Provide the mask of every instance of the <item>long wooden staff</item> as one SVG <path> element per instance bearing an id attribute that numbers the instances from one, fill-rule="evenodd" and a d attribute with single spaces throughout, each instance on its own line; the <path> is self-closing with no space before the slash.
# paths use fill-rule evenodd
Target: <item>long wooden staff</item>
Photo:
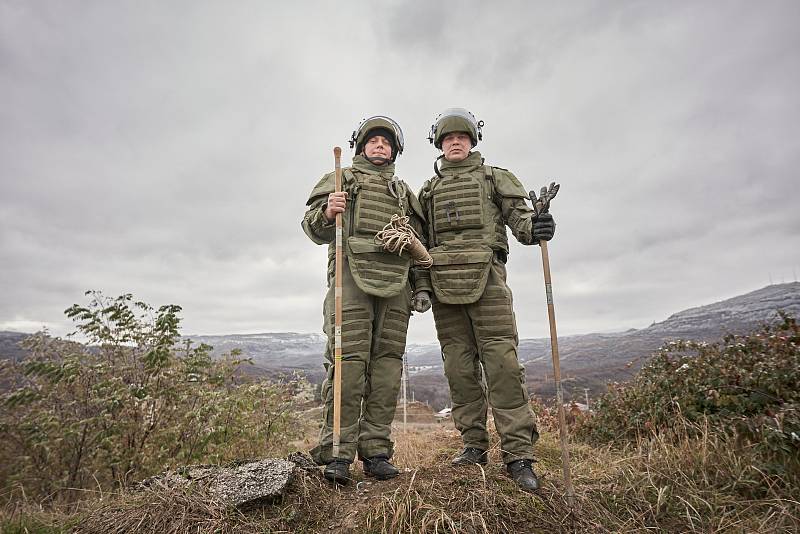
<path id="1" fill-rule="evenodd" d="M 549 321 L 552 357 L 554 372 L 560 431 L 560 440 L 562 456 L 562 466 L 567 498 L 570 507 L 574 507 L 574 500 L 575 494 L 571 476 L 568 442 L 568 432 L 565 414 L 561 381 L 555 314 L 553 300 L 550 267 L 547 241 L 539 240 L 541 251 Z M 552 182 L 549 188 L 542 187 L 538 200 L 534 191 L 530 191 L 529 196 L 534 206 L 534 210 L 537 216 L 548 211 L 550 201 L 555 197 L 560 186 Z"/>
<path id="2" fill-rule="evenodd" d="M 333 459 L 339 457 L 341 421 L 341 379 L 342 357 L 342 275 L 343 253 L 343 236 L 342 213 L 337 213 L 335 219 L 336 232 L 335 243 L 335 314 L 334 337 L 334 365 L 333 434 L 332 455 Z M 335 192 L 339 193 L 342 189 L 341 148 L 337 146 L 334 150 L 335 164 Z"/>

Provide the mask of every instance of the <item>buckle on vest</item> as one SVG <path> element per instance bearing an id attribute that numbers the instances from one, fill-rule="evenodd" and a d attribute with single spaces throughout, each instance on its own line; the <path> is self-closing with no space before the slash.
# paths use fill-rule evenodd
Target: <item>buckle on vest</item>
<path id="1" fill-rule="evenodd" d="M 459 222 L 460 218 L 460 215 L 454 200 L 450 200 L 447 206 L 446 214 L 448 223 L 452 223 L 451 218 L 451 211 L 454 213 L 456 221 Z"/>

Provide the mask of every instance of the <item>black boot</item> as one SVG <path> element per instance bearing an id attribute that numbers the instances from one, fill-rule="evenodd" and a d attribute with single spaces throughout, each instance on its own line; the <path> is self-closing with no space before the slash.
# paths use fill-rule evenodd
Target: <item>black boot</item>
<path id="1" fill-rule="evenodd" d="M 515 481 L 520 488 L 526 491 L 534 491 L 539 489 L 539 481 L 532 469 L 532 461 L 528 459 L 522 459 L 511 462 L 507 465 L 507 470 L 512 479 Z"/>
<path id="2" fill-rule="evenodd" d="M 331 482 L 343 485 L 348 484 L 350 480 L 349 473 L 349 468 L 351 461 L 339 458 L 335 458 L 327 464 L 324 470 L 324 477 Z"/>
<path id="3" fill-rule="evenodd" d="M 451 463 L 455 466 L 480 464 L 483 465 L 487 465 L 487 454 L 484 450 L 473 447 L 466 447 L 460 454 L 453 459 Z"/>
<path id="4" fill-rule="evenodd" d="M 374 477 L 379 480 L 387 480 L 395 477 L 400 473 L 388 460 L 387 456 L 378 455 L 363 460 L 363 468 L 365 475 Z"/>

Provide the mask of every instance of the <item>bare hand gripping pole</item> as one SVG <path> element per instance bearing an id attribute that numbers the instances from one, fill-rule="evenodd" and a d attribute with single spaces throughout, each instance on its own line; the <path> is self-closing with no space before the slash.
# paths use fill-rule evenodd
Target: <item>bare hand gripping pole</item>
<path id="1" fill-rule="evenodd" d="M 333 420 L 332 453 L 333 458 L 339 458 L 341 420 L 341 393 L 342 343 L 341 339 L 342 329 L 342 293 L 343 231 L 342 214 L 337 212 L 335 220 L 335 303 L 334 348 Z M 342 192 L 341 147 L 334 147 L 335 165 L 335 192 Z"/>
<path id="2" fill-rule="evenodd" d="M 552 357 L 558 409 L 562 458 L 562 466 L 567 498 L 570 507 L 574 506 L 575 493 L 571 478 L 568 443 L 568 436 L 561 383 L 559 354 L 553 298 L 547 241 L 540 240 L 539 244 L 541 249 L 551 340 Z M 534 211 L 537 216 L 548 211 L 550 202 L 556 195 L 560 186 L 554 182 L 548 187 L 541 188 L 538 200 L 535 191 L 530 191 L 529 195 L 534 207 Z"/>

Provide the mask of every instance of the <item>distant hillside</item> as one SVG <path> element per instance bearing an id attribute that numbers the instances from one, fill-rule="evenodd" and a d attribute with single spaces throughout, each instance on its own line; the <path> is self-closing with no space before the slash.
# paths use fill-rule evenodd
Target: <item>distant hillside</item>
<path id="1" fill-rule="evenodd" d="M 219 354 L 237 349 L 242 351 L 243 355 L 253 358 L 258 365 L 269 367 L 292 369 L 297 368 L 304 368 L 313 364 L 319 364 L 319 359 L 324 349 L 325 339 L 324 334 L 310 333 L 293 333 L 272 333 L 225 335 L 195 335 L 185 336 L 197 343 L 205 343 L 214 347 L 214 352 Z"/>
<path id="2" fill-rule="evenodd" d="M 667 341 L 680 338 L 712 341 L 720 338 L 726 333 L 744 333 L 776 318 L 779 309 L 800 317 L 800 282 L 771 286 L 723 301 L 679 312 L 660 322 L 641 330 L 632 329 L 624 332 L 567 336 L 558 339 L 566 391 L 581 397 L 584 386 L 594 393 L 601 391 L 609 380 L 621 380 L 631 375 L 648 356 Z M 238 348 L 255 363 L 254 372 L 272 373 L 299 370 L 306 372 L 312 381 L 322 381 L 321 359 L 326 338 L 320 334 L 279 333 L 270 334 L 203 336 L 187 336 L 196 341 L 212 345 L 218 354 Z M 410 385 L 417 399 L 428 400 L 437 408 L 446 400 L 446 388 L 442 371 L 439 344 L 427 344 L 410 344 L 407 349 L 410 369 Z M 535 394 L 547 397 L 553 395 L 550 343 L 548 338 L 522 339 L 519 348 L 520 360 L 525 364 L 529 385 Z M 625 365 L 632 361 L 630 368 Z"/>
<path id="3" fill-rule="evenodd" d="M 0 359 L 16 359 L 20 358 L 24 355 L 24 351 L 19 347 L 19 343 L 30 334 L 16 332 L 4 331 L 0 331 Z"/>
<path id="4" fill-rule="evenodd" d="M 253 360 L 254 367 L 244 370 L 257 375 L 272 375 L 278 373 L 289 373 L 302 370 L 313 382 L 321 382 L 324 377 L 321 361 L 326 339 L 323 334 L 311 333 L 271 333 L 220 335 L 191 335 L 185 337 L 197 343 L 204 343 L 212 346 L 214 354 L 218 356 L 239 349 L 243 356 Z"/>
<path id="5" fill-rule="evenodd" d="M 609 380 L 622 380 L 632 375 L 644 359 L 667 341 L 680 338 L 713 341 L 719 339 L 726 333 L 744 333 L 776 318 L 779 309 L 800 318 L 800 282 L 772 285 L 759 290 L 719 302 L 679 312 L 645 329 L 632 329 L 624 332 L 567 336 L 558 339 L 566 394 L 581 397 L 587 387 L 592 394 L 599 393 Z M 317 333 L 262 333 L 235 335 L 186 335 L 195 342 L 212 345 L 217 356 L 237 348 L 255 364 L 246 370 L 254 374 L 268 376 L 302 370 L 314 383 L 323 380 L 322 356 L 326 337 Z M 408 344 L 407 351 L 410 373 L 410 387 L 416 399 L 430 402 L 437 410 L 449 402 L 438 343 L 425 344 Z M 545 397 L 553 396 L 552 369 L 549 338 L 522 339 L 519 348 L 520 361 L 525 364 L 528 384 L 533 393 Z M 0 358 L 21 357 L 23 353 L 17 344 L 28 334 L 0 331 Z"/>
<path id="6" fill-rule="evenodd" d="M 709 305 L 693 308 L 674 314 L 664 321 L 650 326 L 646 331 L 667 333 L 673 335 L 684 332 L 692 334 L 701 333 L 707 336 L 718 337 L 726 332 L 733 331 L 774 320 L 777 316 L 777 310 L 781 310 L 796 316 L 800 313 L 800 281 L 786 284 L 773 285 L 736 297 Z"/>
<path id="7" fill-rule="evenodd" d="M 648 356 L 668 341 L 679 339 L 691 339 L 701 341 L 715 341 L 729 333 L 746 333 L 778 318 L 778 309 L 800 318 L 800 282 L 773 285 L 739 296 L 719 302 L 682 311 L 644 329 L 608 334 L 591 334 L 559 338 L 559 350 L 563 377 L 567 378 L 567 392 L 571 389 L 579 398 L 585 387 L 596 393 L 602 390 L 609 380 L 624 380 L 634 372 Z M 525 364 L 529 383 L 539 395 L 548 397 L 554 394 L 552 382 L 552 366 L 548 339 L 522 340 L 520 347 L 520 358 Z"/>

